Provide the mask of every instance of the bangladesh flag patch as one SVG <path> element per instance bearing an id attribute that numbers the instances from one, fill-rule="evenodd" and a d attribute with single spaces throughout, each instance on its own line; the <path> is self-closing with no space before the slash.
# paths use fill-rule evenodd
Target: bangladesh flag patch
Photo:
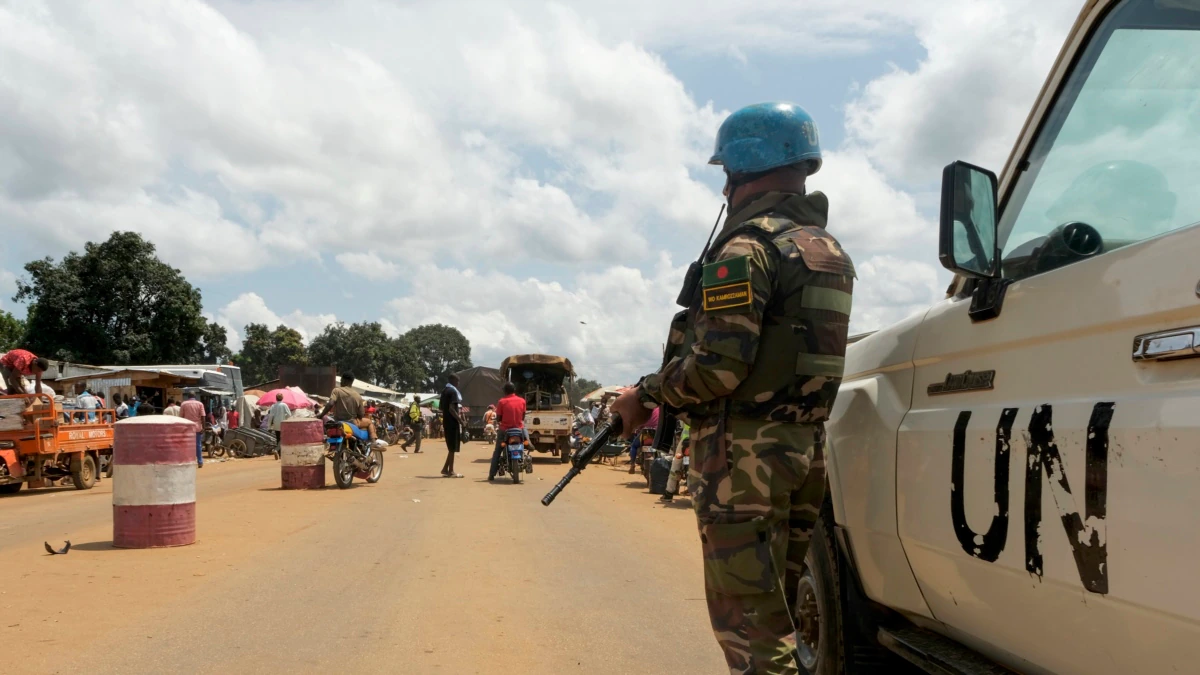
<path id="1" fill-rule="evenodd" d="M 707 288 L 726 285 L 736 282 L 749 281 L 749 255 L 739 257 L 706 264 L 703 269 L 703 287 Z"/>

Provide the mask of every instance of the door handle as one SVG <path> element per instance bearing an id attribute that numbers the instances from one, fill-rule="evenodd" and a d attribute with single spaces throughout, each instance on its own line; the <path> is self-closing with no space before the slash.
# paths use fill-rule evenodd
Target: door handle
<path id="1" fill-rule="evenodd" d="M 1132 358 L 1134 362 L 1145 361 L 1156 361 L 1195 357 L 1200 357 L 1200 326 L 1177 329 L 1141 335 L 1136 337 L 1133 343 Z"/>

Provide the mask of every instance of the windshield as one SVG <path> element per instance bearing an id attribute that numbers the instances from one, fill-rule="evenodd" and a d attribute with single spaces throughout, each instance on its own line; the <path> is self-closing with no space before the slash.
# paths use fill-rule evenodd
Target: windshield
<path id="1" fill-rule="evenodd" d="M 559 366 L 535 364 L 511 366 L 507 373 L 508 381 L 515 383 L 517 394 L 524 397 L 528 411 L 544 410 L 556 407 L 563 407 L 567 405 L 565 382 L 568 375 L 567 371 Z"/>
<path id="2" fill-rule="evenodd" d="M 1200 37 L 1200 11 L 1173 7 L 1200 4 L 1173 0 L 1127 0 L 1103 22 L 1057 100 L 999 223 L 1006 277 L 1019 278 L 1057 267 L 1080 257 L 1102 253 L 1200 221 L 1200 193 L 1191 188 L 1200 178 Z M 1071 224 L 1081 222 L 1095 231 Z"/>

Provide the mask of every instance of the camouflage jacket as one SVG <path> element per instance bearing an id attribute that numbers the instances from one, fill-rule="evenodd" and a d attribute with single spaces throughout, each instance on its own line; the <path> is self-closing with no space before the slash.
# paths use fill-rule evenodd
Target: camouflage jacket
<path id="1" fill-rule="evenodd" d="M 842 378 L 855 273 L 852 262 L 834 237 L 825 230 L 828 199 L 818 192 L 810 194 L 765 193 L 729 216 L 703 265 L 703 280 L 688 308 L 674 318 L 662 369 L 642 380 L 642 397 L 678 410 L 685 418 L 723 413 L 736 417 L 798 423 L 819 423 L 827 419 Z"/>

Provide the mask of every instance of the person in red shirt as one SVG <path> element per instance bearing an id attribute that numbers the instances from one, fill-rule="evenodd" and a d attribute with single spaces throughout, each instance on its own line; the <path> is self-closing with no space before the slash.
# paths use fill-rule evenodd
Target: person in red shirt
<path id="1" fill-rule="evenodd" d="M 33 376 L 35 380 L 35 392 L 41 392 L 42 375 L 49 367 L 48 359 L 37 357 L 27 350 L 19 349 L 14 349 L 0 356 L 0 372 L 2 372 L 7 394 L 13 395 L 26 393 L 21 382 L 22 376 Z"/>
<path id="2" fill-rule="evenodd" d="M 524 430 L 524 418 L 526 411 L 526 404 L 524 399 L 516 395 L 515 385 L 511 382 L 506 382 L 504 386 L 505 396 L 499 400 L 496 406 L 498 421 L 498 428 L 497 439 L 489 470 L 488 481 L 493 481 L 498 470 L 502 445 L 505 441 L 505 432 L 510 429 L 522 429 L 524 438 L 528 441 L 528 432 Z"/>
<path id="3" fill-rule="evenodd" d="M 227 421 L 228 429 L 237 429 L 239 425 L 240 415 L 236 409 L 231 409 L 227 415 Z"/>

